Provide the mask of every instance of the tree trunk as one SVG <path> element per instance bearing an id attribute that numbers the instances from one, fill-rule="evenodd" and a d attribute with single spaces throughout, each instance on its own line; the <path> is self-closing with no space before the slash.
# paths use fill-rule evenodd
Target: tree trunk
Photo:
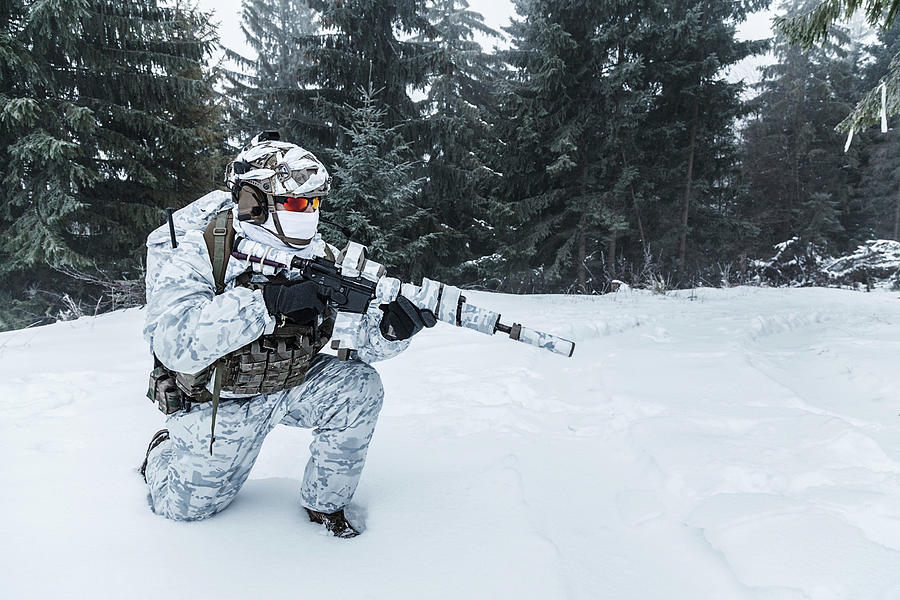
<path id="1" fill-rule="evenodd" d="M 578 289 L 580 293 L 587 293 L 586 282 L 587 278 L 586 259 L 586 244 L 585 221 L 585 216 L 582 214 L 577 227 L 577 267 Z"/>
<path id="2" fill-rule="evenodd" d="M 608 273 L 615 278 L 615 261 L 617 242 L 615 235 L 613 231 L 608 243 L 606 261 L 605 260 Z"/>
<path id="3" fill-rule="evenodd" d="M 648 251 L 646 240 L 638 205 L 635 193 L 632 186 L 629 186 L 637 225 L 642 245 L 643 254 L 646 255 Z"/>
<path id="4" fill-rule="evenodd" d="M 695 97 L 693 104 L 690 132 L 689 151 L 684 198 L 683 202 L 681 220 L 681 238 L 677 263 L 679 272 L 683 275 L 685 266 L 687 230 L 693 172 L 693 165 L 695 150 L 696 132 L 698 124 L 699 98 Z"/>
<path id="5" fill-rule="evenodd" d="M 632 185 L 629 182 L 629 189 L 631 196 L 637 226 L 642 244 L 642 249 L 645 256 L 647 253 L 647 244 L 637 201 Z M 622 153 L 623 166 L 627 169 L 628 165 L 624 151 Z"/>

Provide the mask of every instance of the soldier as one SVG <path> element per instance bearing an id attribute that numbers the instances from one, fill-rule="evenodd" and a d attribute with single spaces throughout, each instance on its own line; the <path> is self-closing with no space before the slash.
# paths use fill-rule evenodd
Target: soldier
<path id="1" fill-rule="evenodd" d="M 227 507 L 247 478 L 267 433 L 277 424 L 313 428 L 313 439 L 300 490 L 300 500 L 312 522 L 321 523 L 335 537 L 350 538 L 360 534 L 345 518 L 344 510 L 357 486 L 384 395 L 379 375 L 369 363 L 394 356 L 408 347 L 409 338 L 427 325 L 422 312 L 404 297 L 366 312 L 357 359 L 344 361 L 320 352 L 330 337 L 335 317 L 313 282 L 253 273 L 243 261 L 229 258 L 235 235 L 292 252 L 304 258 L 339 255 L 317 232 L 320 205 L 329 190 L 330 178 L 324 166 L 313 154 L 296 145 L 280 141 L 274 131 L 256 136 L 227 168 L 226 181 L 231 193 L 213 192 L 176 213 L 182 235 L 176 249 L 173 225 L 171 246 L 163 226 L 148 237 L 146 325 L 143 331 L 156 360 L 150 393 L 166 414 L 166 427 L 151 439 L 141 471 L 148 485 L 152 511 L 174 520 L 203 520 Z"/>

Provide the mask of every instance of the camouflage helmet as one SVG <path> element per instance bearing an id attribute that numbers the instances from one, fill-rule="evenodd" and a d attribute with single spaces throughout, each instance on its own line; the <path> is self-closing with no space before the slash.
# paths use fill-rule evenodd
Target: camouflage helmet
<path id="1" fill-rule="evenodd" d="M 275 198 L 280 197 L 300 197 L 323 196 L 329 191 L 331 179 L 325 167 L 314 154 L 294 144 L 281 141 L 278 132 L 270 131 L 258 134 L 249 142 L 226 168 L 225 181 L 232 193 L 234 201 L 238 206 L 238 219 L 257 225 L 263 225 L 272 214 L 277 236 L 287 243 L 303 245 L 310 240 L 292 238 L 285 235 L 275 208 Z"/>
<path id="2" fill-rule="evenodd" d="M 330 177 L 325 167 L 312 152 L 306 150 L 295 144 L 281 141 L 278 132 L 263 132 L 253 138 L 226 168 L 225 179 L 229 188 L 233 189 L 243 183 L 252 184 L 268 196 L 295 196 L 325 195 L 330 187 Z"/>

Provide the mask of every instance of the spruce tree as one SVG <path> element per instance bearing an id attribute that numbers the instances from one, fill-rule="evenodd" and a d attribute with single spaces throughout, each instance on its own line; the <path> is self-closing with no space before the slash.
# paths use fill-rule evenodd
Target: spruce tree
<path id="1" fill-rule="evenodd" d="M 385 108 L 384 123 L 389 129 L 418 116 L 418 111 L 408 92 L 412 88 L 422 88 L 435 59 L 425 44 L 414 39 L 417 35 L 430 33 L 431 28 L 424 15 L 424 0 L 310 0 L 310 6 L 318 13 L 321 29 L 317 34 L 298 37 L 303 58 L 297 76 L 303 87 L 285 96 L 304 116 L 297 116 L 299 137 L 309 149 L 322 155 L 336 146 L 346 153 L 350 140 L 343 135 L 352 120 L 346 109 L 359 104 L 359 85 L 371 82 L 372 89 L 379 90 L 379 100 Z"/>
<path id="2" fill-rule="evenodd" d="M 759 234 L 747 242 L 750 253 L 766 252 L 772 245 L 797 236 L 803 242 L 845 248 L 867 237 L 868 232 L 858 204 L 856 166 L 859 160 L 859 150 L 853 146 L 845 155 L 843 151 L 844 137 L 834 129 L 849 109 L 854 73 L 858 67 L 855 55 L 848 56 L 836 43 L 805 51 L 782 36 L 776 39 L 775 52 L 777 62 L 763 69 L 763 79 L 758 85 L 760 93 L 753 101 L 755 117 L 746 126 L 742 166 L 747 194 L 741 210 L 755 225 Z"/>
<path id="3" fill-rule="evenodd" d="M 304 145 L 303 133 L 311 124 L 307 121 L 311 116 L 297 101 L 295 94 L 307 85 L 299 76 L 304 61 L 303 52 L 298 41 L 300 37 L 313 35 L 316 31 L 316 13 L 310 9 L 306 0 L 244 0 L 242 4 L 242 30 L 249 46 L 255 53 L 255 58 L 248 58 L 229 50 L 225 54 L 240 67 L 239 71 L 227 73 L 226 93 L 231 99 L 229 133 L 241 142 L 265 130 L 280 130 L 283 139 Z"/>
<path id="4" fill-rule="evenodd" d="M 421 181 L 415 178 L 408 145 L 402 139 L 398 126 L 386 127 L 385 122 L 388 111 L 380 101 L 380 91 L 370 87 L 359 89 L 360 101 L 356 108 L 348 108 L 352 124 L 343 130 L 350 142 L 348 151 L 334 150 L 335 162 L 333 166 L 334 186 L 328 197 L 321 228 L 327 240 L 340 247 L 349 240 L 365 245 L 372 258 L 386 266 L 391 276 L 409 280 L 415 275 L 416 258 L 438 232 L 420 235 L 422 221 L 430 220 L 428 211 L 415 204 Z"/>
<path id="5" fill-rule="evenodd" d="M 502 252 L 508 271 L 506 285 L 509 289 L 602 290 L 603 251 L 615 250 L 616 240 L 631 227 L 631 217 L 638 193 L 639 173 L 630 162 L 648 105 L 650 91 L 643 74 L 647 62 L 640 50 L 654 33 L 644 22 L 657 6 L 650 0 L 626 3 L 613 0 L 519 0 L 515 3 L 521 18 L 509 28 L 513 47 L 502 56 L 512 66 L 500 94 L 497 124 L 504 149 L 495 165 L 503 180 L 496 194 L 505 201 L 504 212 L 507 219 L 503 234 L 511 245 Z"/>
<path id="6" fill-rule="evenodd" d="M 860 193 L 870 204 L 872 223 L 875 237 L 900 240 L 900 160 L 900 124 L 896 124 L 884 134 L 877 127 L 869 132 L 866 145 L 861 149 L 868 157 L 861 169 L 861 186 Z M 866 66 L 863 88 L 869 89 L 875 86 L 889 70 L 892 59 L 900 53 L 900 23 L 896 23 L 890 30 L 879 32 L 877 42 L 867 47 L 871 60 Z"/>
<path id="7" fill-rule="evenodd" d="M 886 32 L 897 22 L 900 15 L 900 0 L 813 0 L 804 4 L 802 8 L 775 19 L 775 28 L 792 43 L 799 44 L 806 48 L 826 41 L 830 33 L 840 29 L 836 24 L 842 21 L 848 21 L 859 11 L 864 13 L 866 22 L 880 32 Z M 900 114 L 900 53 L 893 53 L 888 68 L 874 85 L 870 86 L 864 96 L 840 124 L 841 131 L 853 129 L 859 131 L 878 122 L 882 105 L 882 85 L 886 91 L 885 108 L 889 115 Z"/>
<path id="8" fill-rule="evenodd" d="M 3 2 L 5 28 L 0 55 L 0 152 L 5 160 L 0 211 L 0 285 L 5 312 L 0 327 L 29 324 L 53 315 L 53 302 L 64 292 L 80 300 L 99 292 L 80 282 L 62 277 L 54 268 L 75 268 L 102 278 L 139 280 L 145 235 L 161 222 L 162 207 L 183 205 L 214 185 L 221 173 L 217 152 L 222 143 L 211 80 L 202 63 L 216 40 L 206 15 L 195 10 L 160 6 L 155 0 L 85 0 L 77 2 L 39 3 Z"/>
<path id="9" fill-rule="evenodd" d="M 653 203 L 646 212 L 647 226 L 664 264 L 677 267 L 681 283 L 686 283 L 691 272 L 713 261 L 725 240 L 722 236 L 740 232 L 744 226 L 735 219 L 733 175 L 738 151 L 735 123 L 746 111 L 740 95 L 744 92 L 744 83 L 727 81 L 727 70 L 741 60 L 764 49 L 766 43 L 736 40 L 736 27 L 751 11 L 762 7 L 768 1 L 722 2 L 715 0 L 673 0 L 665 3 L 664 10 L 654 13 L 654 29 L 659 33 L 648 39 L 652 45 L 643 51 L 647 64 L 645 77 L 655 90 L 640 145 L 645 149 L 643 156 L 650 159 L 643 173 L 653 182 Z"/>
<path id="10" fill-rule="evenodd" d="M 480 276 L 475 259 L 492 254 L 495 244 L 489 191 L 496 176 L 484 164 L 498 144 L 488 123 L 487 108 L 493 104 L 492 85 L 499 72 L 495 57 L 484 52 L 475 38 L 476 32 L 495 38 L 500 34 L 484 24 L 482 15 L 469 9 L 467 0 L 436 0 L 430 4 L 427 16 L 433 27 L 433 39 L 427 40 L 432 53 L 437 57 L 435 70 L 428 76 L 428 96 L 418 104 L 421 116 L 409 130 L 417 142 L 417 154 L 425 157 L 422 172 L 424 179 L 420 204 L 429 208 L 434 220 L 424 224 L 434 243 L 423 251 L 416 261 L 422 272 L 434 278 L 442 278 L 477 280 Z"/>

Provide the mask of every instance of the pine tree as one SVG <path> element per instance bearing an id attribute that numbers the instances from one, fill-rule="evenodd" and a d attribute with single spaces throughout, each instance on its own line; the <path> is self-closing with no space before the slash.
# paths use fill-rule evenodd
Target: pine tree
<path id="1" fill-rule="evenodd" d="M 792 43 L 801 44 L 805 49 L 826 41 L 830 33 L 840 29 L 834 24 L 849 20 L 860 10 L 864 13 L 866 22 L 872 27 L 882 32 L 888 31 L 900 16 L 900 0 L 816 0 L 806 3 L 801 9 L 775 19 L 775 28 Z M 900 53 L 894 53 L 891 57 L 889 67 L 876 84 L 871 86 L 863 98 L 840 124 L 841 131 L 861 130 L 878 122 L 882 104 L 881 86 L 885 86 L 886 96 L 886 108 L 889 115 L 900 113 Z"/>
<path id="2" fill-rule="evenodd" d="M 779 36 L 775 46 L 776 63 L 764 68 L 762 81 L 758 85 L 760 93 L 754 101 L 755 118 L 746 126 L 743 165 L 747 196 L 742 206 L 745 215 L 756 225 L 759 235 L 750 242 L 751 252 L 765 251 L 773 244 L 798 236 L 803 243 L 831 244 L 844 248 L 867 236 L 855 193 L 858 150 L 852 146 L 847 154 L 842 152 L 843 136 L 834 130 L 849 108 L 857 62 L 856 55 L 848 55 L 835 43 L 806 52 Z"/>
<path id="3" fill-rule="evenodd" d="M 515 4 L 522 18 L 507 30 L 512 37 L 513 48 L 502 56 L 512 67 L 498 104 L 502 108 L 497 122 L 504 148 L 496 169 L 504 175 L 498 195 L 506 200 L 505 214 L 511 219 L 504 232 L 513 245 L 502 253 L 512 274 L 506 285 L 519 288 L 524 268 L 531 269 L 538 289 L 602 290 L 603 251 L 615 257 L 615 242 L 634 225 L 640 226 L 639 212 L 634 210 L 641 192 L 641 172 L 631 163 L 652 93 L 643 73 L 648 62 L 642 52 L 657 33 L 645 23 L 659 6 L 651 0 L 636 2 L 603 1 L 521 0 Z"/>
<path id="4" fill-rule="evenodd" d="M 22 325 L 52 314 L 52 302 L 65 291 L 79 300 L 97 292 L 77 281 L 64 279 L 54 268 L 74 268 L 115 279 L 140 279 L 145 235 L 160 222 L 161 207 L 183 205 L 213 185 L 221 174 L 218 153 L 223 136 L 216 130 L 218 119 L 210 77 L 203 68 L 203 60 L 216 40 L 206 15 L 191 9 L 161 7 L 155 0 L 83 0 L 51 3 L 4 2 L 0 11 L 6 18 L 0 58 L 0 139 L 5 160 L 0 212 L 0 286 L 5 313 L 1 326 Z"/>
<path id="5" fill-rule="evenodd" d="M 708 255 L 742 226 L 736 214 L 733 179 L 737 148 L 733 124 L 743 113 L 740 85 L 726 81 L 726 68 L 761 49 L 765 44 L 735 40 L 735 25 L 764 1 L 729 3 L 699 0 L 623 2 L 618 0 L 571 2 L 547 0 L 523 1 L 517 4 L 525 19 L 510 29 L 515 48 L 504 56 L 513 67 L 507 92 L 499 103 L 505 113 L 499 121 L 507 151 L 496 169 L 504 174 L 503 197 L 519 200 L 507 207 L 513 216 L 512 237 L 517 240 L 515 261 L 535 269 L 540 280 L 557 280 L 556 289 L 599 289 L 626 263 L 636 264 L 648 253 L 662 254 L 685 274 L 689 257 L 693 267 L 716 260 Z"/>
<path id="6" fill-rule="evenodd" d="M 412 88 L 422 88 L 435 60 L 426 45 L 413 39 L 419 34 L 429 34 L 431 28 L 423 14 L 423 0 L 310 0 L 310 6 L 319 14 L 320 33 L 298 37 L 303 59 L 297 74 L 303 88 L 285 96 L 285 101 L 293 103 L 304 116 L 297 116 L 299 137 L 307 148 L 322 156 L 336 146 L 346 153 L 350 141 L 342 135 L 352 119 L 346 109 L 359 103 L 358 87 L 365 82 L 371 82 L 372 88 L 379 91 L 379 98 L 386 110 L 384 124 L 390 128 L 416 118 L 419 112 L 407 91 Z"/>
<path id="7" fill-rule="evenodd" d="M 643 155 L 651 161 L 643 171 L 653 183 L 653 206 L 647 209 L 647 227 L 664 262 L 676 266 L 683 284 L 689 272 L 713 261 L 724 241 L 722 233 L 740 231 L 743 225 L 734 219 L 733 167 L 737 160 L 738 143 L 734 132 L 736 120 L 744 114 L 743 83 L 727 81 L 727 69 L 746 57 L 764 50 L 765 43 L 736 40 L 736 25 L 744 20 L 749 12 L 761 7 L 765 2 L 720 2 L 716 0 L 676 0 L 667 2 L 655 15 L 653 26 L 659 33 L 650 39 L 652 46 L 643 50 L 647 65 L 645 77 L 656 90 L 642 134 Z"/>
<path id="8" fill-rule="evenodd" d="M 900 154 L 900 126 L 896 125 L 885 134 L 876 129 L 870 132 L 864 149 L 868 159 L 861 169 L 862 183 L 860 193 L 871 205 L 872 226 L 876 237 L 893 239 L 900 241 L 900 162 L 897 158 Z M 900 53 L 900 23 L 896 23 L 891 29 L 879 33 L 877 43 L 870 45 L 867 49 L 872 59 L 865 69 L 863 89 L 872 89 L 889 71 L 892 58 Z"/>
<path id="9" fill-rule="evenodd" d="M 422 171 L 424 178 L 420 204 L 429 208 L 434 222 L 425 223 L 434 243 L 417 257 L 417 270 L 434 278 L 467 278 L 477 280 L 481 274 L 474 267 L 480 257 L 492 254 L 495 243 L 492 224 L 492 204 L 488 194 L 495 174 L 484 166 L 488 154 L 498 146 L 487 120 L 486 110 L 493 102 L 491 85 L 499 73 L 495 57 L 484 52 L 475 38 L 476 32 L 496 38 L 500 34 L 484 24 L 482 15 L 469 9 L 467 0 L 434 0 L 426 13 L 435 37 L 426 41 L 437 59 L 437 69 L 429 76 L 427 97 L 419 103 L 420 119 L 409 129 L 418 141 L 416 153 L 425 157 Z"/>
<path id="10" fill-rule="evenodd" d="M 421 250 L 431 243 L 430 236 L 440 233 L 418 235 L 423 220 L 429 220 L 428 211 L 414 204 L 422 181 L 415 178 L 408 145 L 402 139 L 398 126 L 388 127 L 384 124 L 388 111 L 380 102 L 380 92 L 370 87 L 360 89 L 361 103 L 357 108 L 348 109 L 353 123 L 343 131 L 350 141 L 348 151 L 335 150 L 334 186 L 328 197 L 321 229 L 329 242 L 341 246 L 350 240 L 365 245 L 373 259 L 385 265 L 392 276 L 408 281 L 415 275 L 413 265 Z"/>
<path id="11" fill-rule="evenodd" d="M 306 0 L 244 0 L 242 4 L 242 29 L 248 44 L 256 54 L 256 58 L 247 58 L 233 51 L 227 51 L 226 56 L 241 67 L 241 71 L 227 73 L 226 93 L 231 99 L 229 133 L 240 141 L 247 140 L 263 130 L 279 130 L 284 139 L 304 145 L 303 132 L 312 125 L 307 121 L 311 115 L 296 103 L 295 94 L 307 85 L 299 76 L 304 61 L 303 52 L 298 42 L 299 38 L 316 33 L 316 13 L 310 9 Z"/>

